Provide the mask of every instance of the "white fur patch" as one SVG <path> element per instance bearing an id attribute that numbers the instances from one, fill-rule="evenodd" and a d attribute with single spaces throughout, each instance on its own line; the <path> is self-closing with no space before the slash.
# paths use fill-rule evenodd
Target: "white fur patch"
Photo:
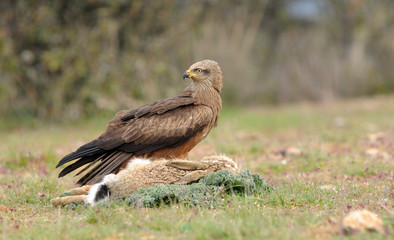
<path id="1" fill-rule="evenodd" d="M 105 183 L 114 182 L 118 180 L 118 179 L 117 175 L 113 174 L 110 174 L 106 175 L 103 179 L 101 183 Z"/>
<path id="2" fill-rule="evenodd" d="M 228 157 L 223 155 L 223 157 L 222 155 L 223 159 L 228 161 L 232 163 L 233 163 L 233 167 L 236 169 L 238 169 L 238 165 L 233 159 L 229 158 Z"/>
<path id="3" fill-rule="evenodd" d="M 107 183 L 115 182 L 118 181 L 118 176 L 114 174 L 107 174 L 100 183 L 94 184 L 90 189 L 84 202 L 93 206 L 98 203 L 95 200 L 97 194 L 101 186 Z M 131 169 L 150 164 L 152 163 L 150 160 L 146 159 L 139 158 L 135 158 L 128 163 L 126 169 Z M 107 201 L 108 197 L 105 198 L 100 200 L 99 202 Z"/>
<path id="4" fill-rule="evenodd" d="M 153 163 L 150 160 L 141 158 L 136 158 L 128 162 L 126 169 L 127 167 L 127 169 L 131 169 L 142 166 L 147 165 Z"/>
<path id="5" fill-rule="evenodd" d="M 92 206 L 96 205 L 95 198 L 99 189 L 101 185 L 104 185 L 104 183 L 102 182 L 99 183 L 95 184 L 91 187 L 89 191 L 86 200 L 85 198 L 85 203 L 90 204 Z"/>

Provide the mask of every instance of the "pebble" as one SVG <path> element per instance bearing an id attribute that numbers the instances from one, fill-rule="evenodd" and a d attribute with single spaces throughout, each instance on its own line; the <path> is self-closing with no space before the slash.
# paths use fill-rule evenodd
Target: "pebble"
<path id="1" fill-rule="evenodd" d="M 361 210 L 353 211 L 351 212 L 342 219 L 341 229 L 344 234 L 353 234 L 363 232 L 376 232 L 383 233 L 383 223 L 380 217 L 376 214 L 370 211 L 363 209 L 365 210 Z"/>

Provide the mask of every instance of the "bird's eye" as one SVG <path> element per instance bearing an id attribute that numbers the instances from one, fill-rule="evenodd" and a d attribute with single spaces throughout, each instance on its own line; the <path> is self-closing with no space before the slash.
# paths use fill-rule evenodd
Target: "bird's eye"
<path id="1" fill-rule="evenodd" d="M 199 74 L 203 71 L 202 70 L 198 68 L 198 69 L 195 70 L 195 73 Z"/>

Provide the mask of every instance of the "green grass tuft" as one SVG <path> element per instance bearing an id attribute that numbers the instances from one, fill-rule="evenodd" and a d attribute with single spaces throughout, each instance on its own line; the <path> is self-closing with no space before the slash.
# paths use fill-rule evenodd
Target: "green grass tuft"
<path id="1" fill-rule="evenodd" d="M 187 185 L 160 185 L 138 190 L 138 191 L 126 199 L 127 203 L 133 206 L 158 207 L 163 204 L 178 203 L 193 207 L 196 206 L 206 206 L 211 207 L 216 206 L 221 203 L 220 193 L 225 193 L 229 194 L 234 193 L 238 195 L 247 194 L 247 195 L 260 194 L 271 190 L 271 187 L 265 183 L 259 174 L 251 174 L 249 170 L 246 169 L 235 177 L 229 170 L 223 170 L 209 174 L 199 181 L 200 182 Z"/>

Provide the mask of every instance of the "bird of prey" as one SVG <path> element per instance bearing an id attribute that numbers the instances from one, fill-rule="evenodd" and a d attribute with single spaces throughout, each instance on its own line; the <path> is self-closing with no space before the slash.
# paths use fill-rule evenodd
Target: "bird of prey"
<path id="1" fill-rule="evenodd" d="M 75 151 L 65 156 L 56 167 L 60 166 L 71 161 L 77 160 L 63 169 L 58 176 L 62 177 L 79 168 L 84 166 L 76 175 L 85 174 L 78 180 L 77 185 L 94 184 L 102 180 L 105 175 L 118 172 L 127 166 L 128 162 L 135 158 L 163 159 L 185 158 L 191 149 L 208 135 L 211 129 L 217 125 L 219 115 L 222 105 L 220 94 L 222 87 L 222 73 L 218 63 L 212 60 L 202 60 L 192 65 L 183 75 L 183 79 L 189 78 L 193 81 L 178 96 L 159 100 L 132 110 L 125 110 L 118 112 L 112 120 L 108 123 L 107 128 L 103 134 L 97 138 L 80 147 Z"/>

